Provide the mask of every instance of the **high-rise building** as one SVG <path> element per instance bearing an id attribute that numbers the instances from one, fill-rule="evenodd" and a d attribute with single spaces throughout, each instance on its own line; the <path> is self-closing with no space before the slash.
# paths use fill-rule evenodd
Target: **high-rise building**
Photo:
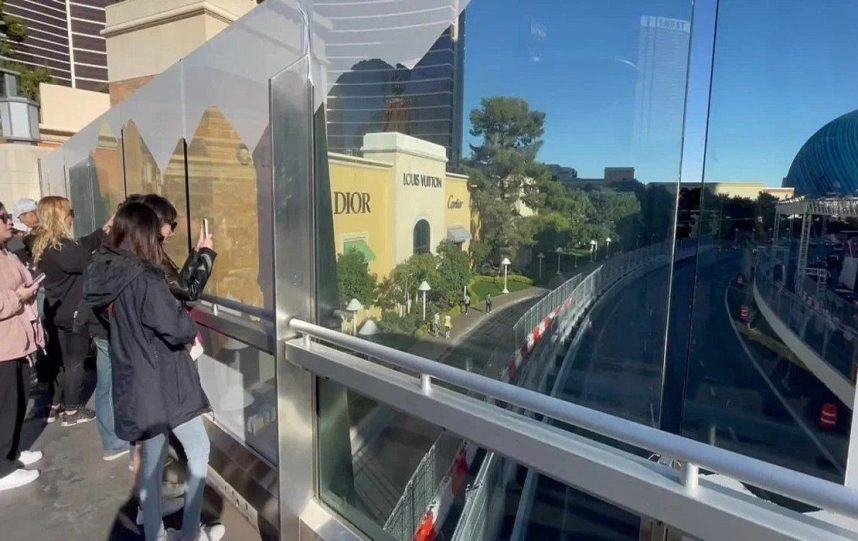
<path id="1" fill-rule="evenodd" d="M 649 156 L 670 156 L 676 154 L 681 136 L 681 131 L 684 108 L 691 23 L 686 20 L 644 15 L 640 20 L 637 67 L 638 75 L 635 96 L 633 153 L 636 161 Z"/>
<path id="2" fill-rule="evenodd" d="M 327 98 L 328 144 L 331 151 L 357 155 L 367 133 L 396 131 L 438 144 L 446 148 L 451 167 L 457 167 L 461 155 L 462 135 L 462 103 L 464 60 L 464 14 L 448 28 L 413 68 L 409 69 L 401 64 L 393 66 L 379 59 L 363 61 L 353 66 L 350 71 L 332 76 L 337 78 Z"/>
<path id="3" fill-rule="evenodd" d="M 44 67 L 50 70 L 56 84 L 89 90 L 106 91 L 107 76 L 105 42 L 100 33 L 105 23 L 105 8 L 111 0 L 6 0 L 4 9 L 5 13 L 19 19 L 27 28 L 27 35 L 21 43 L 13 42 L 13 61 L 32 67 Z"/>

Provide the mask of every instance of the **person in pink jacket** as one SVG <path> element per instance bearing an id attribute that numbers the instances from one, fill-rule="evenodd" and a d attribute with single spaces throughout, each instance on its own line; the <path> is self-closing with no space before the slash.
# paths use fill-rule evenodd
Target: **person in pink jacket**
<path id="1" fill-rule="evenodd" d="M 26 410 L 30 379 L 30 366 L 34 353 L 44 345 L 44 337 L 34 300 L 39 286 L 18 258 L 6 249 L 6 245 L 13 235 L 13 218 L 0 202 L 0 491 L 23 486 L 35 480 L 39 475 L 38 470 L 25 469 L 42 458 L 41 451 L 19 451 L 21 430 Z"/>

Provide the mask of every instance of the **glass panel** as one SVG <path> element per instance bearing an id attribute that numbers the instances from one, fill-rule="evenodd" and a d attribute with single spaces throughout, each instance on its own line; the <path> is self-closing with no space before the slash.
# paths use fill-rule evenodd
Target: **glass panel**
<path id="1" fill-rule="evenodd" d="M 590 0 L 528 2 L 475 0 L 413 14 L 387 13 L 387 3 L 361 4 L 344 14 L 340 5 L 315 4 L 317 14 L 333 23 L 333 41 L 346 32 L 351 40 L 334 46 L 325 104 L 330 198 L 334 241 L 318 250 L 336 254 L 338 316 L 342 330 L 393 347 L 651 425 L 659 424 L 675 204 L 677 199 L 692 6 L 689 0 L 603 2 Z M 343 391 L 329 390 L 319 389 L 323 498 L 340 512 L 380 526 L 388 522 L 412 472 L 429 453 L 440 431 Z M 346 431 L 349 426 L 374 431 L 370 448 Z M 551 501 L 552 486 L 537 482 L 540 501 Z M 682 245 L 681 258 L 693 258 L 695 245 Z M 410 30 L 437 28 L 431 39 Z M 367 55 L 389 39 L 388 51 Z"/>
<path id="2" fill-rule="evenodd" d="M 213 106 L 205 111 L 188 147 L 188 185 L 192 223 L 196 230 L 204 218 L 208 220 L 218 256 L 214 271 L 206 289 L 207 294 L 258 307 L 264 307 L 260 278 L 261 264 L 258 209 L 263 203 L 259 198 L 258 189 L 259 184 L 255 159 L 225 116 Z"/>
<path id="3" fill-rule="evenodd" d="M 88 158 L 69 168 L 69 197 L 74 214 L 73 228 L 75 237 L 82 237 L 94 231 L 93 210 L 93 197 L 92 182 L 93 168 L 92 159 Z"/>
<path id="4" fill-rule="evenodd" d="M 197 360 L 201 383 L 211 403 L 213 417 L 216 423 L 233 435 L 238 441 L 253 448 L 273 464 L 277 463 L 276 387 L 274 357 L 240 341 L 207 328 L 200 326 L 205 353 Z"/>
<path id="5" fill-rule="evenodd" d="M 703 244 L 696 268 L 680 269 L 674 283 L 686 298 L 693 294 L 693 308 L 685 307 L 691 322 L 682 432 L 687 436 L 831 480 L 842 481 L 845 468 L 852 408 L 855 320 L 851 312 L 854 284 L 847 280 L 854 261 L 847 243 L 856 228 L 853 220 L 831 216 L 787 214 L 776 220 L 776 201 L 793 195 L 841 197 L 854 194 L 856 176 L 854 141 L 855 95 L 858 79 L 852 67 L 858 36 L 847 30 L 858 23 L 858 10 L 853 3 L 833 2 L 812 5 L 795 0 L 746 2 L 723 0 L 718 3 L 718 30 L 714 48 L 711 97 L 704 184 L 689 188 L 689 199 L 699 198 L 699 218 L 686 214 L 687 237 L 711 236 Z"/>
<path id="6" fill-rule="evenodd" d="M 125 189 L 123 171 L 121 142 L 112 132 L 108 124 L 103 124 L 99 134 L 98 143 L 92 155 L 95 174 L 92 185 L 94 208 L 94 219 L 96 225 L 104 224 L 113 214 L 118 206 L 125 198 Z"/>
<path id="7" fill-rule="evenodd" d="M 178 141 L 163 175 L 160 170 L 146 143 L 141 136 L 134 122 L 130 121 L 123 130 L 125 163 L 126 187 L 127 194 L 158 194 L 169 200 L 177 210 L 177 226 L 172 237 L 165 244 L 167 253 L 180 268 L 188 255 L 189 237 L 185 173 L 184 142 Z M 197 223 L 194 226 L 194 238 L 196 236 L 201 224 Z"/>

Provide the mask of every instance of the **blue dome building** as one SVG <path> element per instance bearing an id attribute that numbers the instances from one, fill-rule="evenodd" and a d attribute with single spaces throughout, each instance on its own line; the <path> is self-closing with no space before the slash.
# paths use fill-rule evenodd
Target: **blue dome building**
<path id="1" fill-rule="evenodd" d="M 794 187 L 796 195 L 815 197 L 830 195 L 858 195 L 858 109 L 838 117 L 825 125 L 812 135 L 797 153 L 783 182 L 783 187 Z"/>

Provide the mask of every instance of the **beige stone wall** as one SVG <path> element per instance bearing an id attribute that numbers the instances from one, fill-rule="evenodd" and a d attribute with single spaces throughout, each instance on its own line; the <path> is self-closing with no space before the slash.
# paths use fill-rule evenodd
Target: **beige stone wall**
<path id="1" fill-rule="evenodd" d="M 60 141 L 71 136 L 108 110 L 111 104 L 109 94 L 91 91 L 52 84 L 41 83 L 39 87 L 40 97 L 40 130 L 47 138 Z"/>
<path id="2" fill-rule="evenodd" d="M 108 78 L 110 83 L 135 79 L 160 73 L 213 37 L 256 5 L 255 0 L 127 0 L 106 8 L 106 24 L 103 33 L 106 39 Z"/>
<path id="3" fill-rule="evenodd" d="M 120 81 L 109 82 L 108 85 L 111 106 L 115 105 L 125 100 L 139 88 L 143 86 L 153 79 L 156 75 L 148 75 Z"/>
<path id="4" fill-rule="evenodd" d="M 41 192 L 39 178 L 39 159 L 44 157 L 54 149 L 50 148 L 14 143 L 2 143 L 0 147 L 0 164 L 2 164 L 2 171 L 0 171 L 0 201 L 9 206 L 19 199 L 25 197 L 37 200 L 41 197 Z"/>

